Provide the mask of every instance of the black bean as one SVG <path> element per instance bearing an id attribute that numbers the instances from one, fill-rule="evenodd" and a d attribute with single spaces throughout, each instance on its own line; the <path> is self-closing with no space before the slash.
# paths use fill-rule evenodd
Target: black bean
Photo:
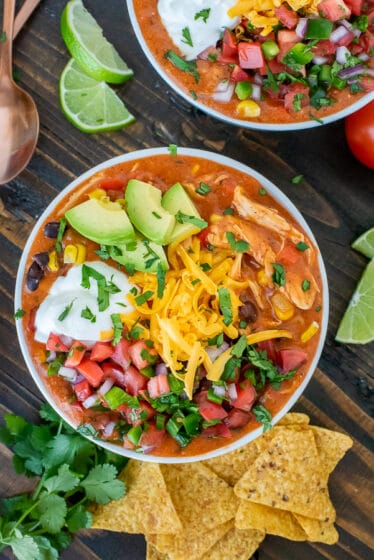
<path id="1" fill-rule="evenodd" d="M 27 288 L 31 291 L 35 291 L 38 287 L 40 281 L 44 274 L 44 273 L 42 269 L 38 264 L 38 263 L 34 261 L 30 267 L 27 273 L 26 282 Z"/>
<path id="2" fill-rule="evenodd" d="M 239 317 L 240 319 L 245 321 L 251 323 L 255 322 L 257 318 L 257 309 L 254 303 L 248 300 L 245 304 L 239 307 Z"/>
<path id="3" fill-rule="evenodd" d="M 44 236 L 48 238 L 57 238 L 58 233 L 60 225 L 60 222 L 48 222 L 44 227 Z"/>
<path id="4" fill-rule="evenodd" d="M 47 266 L 49 261 L 49 257 L 48 252 L 40 252 L 42 253 L 38 253 L 32 256 L 33 261 L 37 263 L 38 264 L 40 268 L 45 269 Z"/>

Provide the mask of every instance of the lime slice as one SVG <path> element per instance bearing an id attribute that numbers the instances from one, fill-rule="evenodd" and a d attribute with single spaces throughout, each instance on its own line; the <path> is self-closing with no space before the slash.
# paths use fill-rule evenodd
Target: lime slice
<path id="1" fill-rule="evenodd" d="M 374 258 L 374 227 L 364 233 L 357 239 L 352 243 L 352 248 L 360 252 L 369 258 Z"/>
<path id="2" fill-rule="evenodd" d="M 113 46 L 103 37 L 103 31 L 96 21 L 83 5 L 82 0 L 70 0 L 64 9 L 61 18 L 61 30 L 62 36 L 71 55 L 81 66 L 88 75 L 97 80 L 112 83 L 122 83 L 132 77 L 133 73 L 119 55 Z"/>
<path id="3" fill-rule="evenodd" d="M 340 342 L 349 343 L 364 344 L 374 340 L 374 259 L 372 259 L 366 268 L 356 289 L 341 322 L 335 339 Z"/>
<path id="4" fill-rule="evenodd" d="M 76 127 L 85 132 L 93 133 L 114 130 L 122 128 L 135 120 L 134 116 L 130 114 L 120 98 L 116 94 L 104 81 L 100 82 L 86 75 L 75 60 L 71 59 L 65 68 L 61 76 L 59 85 L 61 106 L 65 115 Z"/>

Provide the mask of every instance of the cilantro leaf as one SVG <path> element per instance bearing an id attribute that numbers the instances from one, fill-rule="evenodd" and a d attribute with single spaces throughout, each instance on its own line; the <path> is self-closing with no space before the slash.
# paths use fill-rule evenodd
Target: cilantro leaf
<path id="1" fill-rule="evenodd" d="M 58 470 L 58 474 L 54 476 L 50 477 L 44 482 L 43 486 L 47 491 L 48 493 L 57 492 L 67 492 L 73 490 L 79 483 L 79 478 L 74 475 L 70 470 L 68 464 L 63 464 Z"/>
<path id="2" fill-rule="evenodd" d="M 168 50 L 165 54 L 164 57 L 172 63 L 175 67 L 184 72 L 189 73 L 194 77 L 196 83 L 198 83 L 200 79 L 200 76 L 197 70 L 197 65 L 195 61 L 187 61 L 181 57 L 172 50 Z M 171 155 L 177 155 L 176 154 Z"/>
<path id="3" fill-rule="evenodd" d="M 117 471 L 113 465 L 107 464 L 98 465 L 91 469 L 86 478 L 81 483 L 81 485 L 84 489 L 88 498 L 100 504 L 105 504 L 112 500 L 116 500 L 122 497 L 125 491 L 125 487 L 122 481 L 116 479 Z"/>
<path id="4" fill-rule="evenodd" d="M 239 253 L 243 253 L 249 249 L 249 243 L 243 240 L 236 240 L 235 235 L 231 232 L 226 232 L 226 236 L 228 243 L 229 241 L 230 246 L 235 252 Z"/>
<path id="5" fill-rule="evenodd" d="M 286 283 L 286 278 L 284 266 L 278 263 L 272 263 L 274 270 L 274 274 L 273 272 L 272 278 L 274 282 L 275 283 L 280 286 L 284 286 Z"/>
<path id="6" fill-rule="evenodd" d="M 205 8 L 199 11 L 200 12 L 195 13 L 194 19 L 195 21 L 199 19 L 200 18 L 202 19 L 204 23 L 207 23 L 207 20 L 210 14 L 211 9 L 209 8 Z"/>
<path id="7" fill-rule="evenodd" d="M 94 445 L 90 442 L 77 434 L 72 435 L 60 434 L 54 437 L 48 444 L 43 457 L 43 461 L 46 468 L 54 467 L 64 463 L 69 464 L 74 471 L 75 468 L 84 458 L 88 454 L 93 453 Z"/>
<path id="8" fill-rule="evenodd" d="M 272 416 L 270 412 L 267 408 L 262 405 L 257 405 L 252 408 L 252 411 L 255 415 L 257 421 L 262 423 L 263 425 L 263 432 L 265 432 L 273 428 L 271 421 L 272 421 Z"/>
<path id="9" fill-rule="evenodd" d="M 66 520 L 66 524 L 70 532 L 75 532 L 84 528 L 90 528 L 92 525 L 92 514 L 88 511 L 86 511 L 83 505 L 79 505 L 71 510 L 68 514 Z"/>
<path id="10" fill-rule="evenodd" d="M 19 530 L 15 530 L 15 538 L 13 538 L 9 544 L 14 554 L 18 560 L 39 560 L 39 549 L 37 544 L 33 538 L 29 536 L 23 536 Z"/>
<path id="11" fill-rule="evenodd" d="M 157 268 L 157 296 L 160 300 L 163 297 L 165 288 L 165 281 L 166 273 L 161 264 L 162 263 L 158 263 Z"/>
<path id="12" fill-rule="evenodd" d="M 193 43 L 190 31 L 188 27 L 186 27 L 182 29 L 182 35 L 183 37 L 182 42 L 188 45 L 189 46 L 193 47 Z"/>
<path id="13" fill-rule="evenodd" d="M 189 223 L 195 226 L 200 229 L 204 229 L 208 226 L 208 222 L 202 219 L 195 216 L 190 216 L 185 214 L 180 211 L 178 211 L 175 216 L 176 221 L 179 223 Z"/>
<path id="14" fill-rule="evenodd" d="M 38 560 L 58 560 L 59 556 L 58 550 L 54 547 L 51 541 L 47 538 L 38 534 L 37 536 L 33 537 L 38 546 L 39 552 Z"/>
<path id="15" fill-rule="evenodd" d="M 231 325 L 233 318 L 233 314 L 230 293 L 227 288 L 222 287 L 218 289 L 218 293 L 219 305 L 221 312 L 223 316 L 223 321 L 226 326 Z"/>
<path id="16" fill-rule="evenodd" d="M 42 499 L 37 509 L 39 514 L 39 520 L 43 528 L 50 533 L 58 533 L 64 525 L 67 512 L 67 505 L 64 498 L 55 494 L 47 494 Z"/>

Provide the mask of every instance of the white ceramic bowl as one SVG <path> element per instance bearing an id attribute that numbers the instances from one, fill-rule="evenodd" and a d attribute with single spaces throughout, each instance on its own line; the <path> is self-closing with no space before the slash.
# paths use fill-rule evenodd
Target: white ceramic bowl
<path id="1" fill-rule="evenodd" d="M 22 308 L 22 289 L 25 273 L 27 258 L 36 235 L 43 223 L 59 202 L 87 179 L 97 172 L 120 163 L 169 153 L 166 148 L 152 148 L 133 152 L 116 157 L 102 163 L 80 176 L 64 189 L 49 205 L 37 221 L 29 237 L 21 258 L 17 275 L 15 293 L 15 310 Z M 302 227 L 314 244 L 318 247 L 312 232 L 301 214 L 290 200 L 272 183 L 259 173 L 245 165 L 222 155 L 202 150 L 186 148 L 178 148 L 178 154 L 208 159 L 252 176 L 291 214 Z M 192 462 L 218 456 L 234 450 L 255 439 L 262 434 L 262 428 L 258 428 L 232 443 L 201 455 L 186 457 L 159 457 L 155 455 L 140 454 L 116 445 L 99 440 L 93 440 L 99 445 L 118 454 L 128 457 L 151 462 L 172 463 L 181 463 Z M 313 359 L 302 383 L 279 413 L 273 419 L 273 424 L 277 423 L 297 401 L 303 393 L 313 374 L 321 354 L 325 339 L 327 330 L 329 310 L 329 301 L 328 286 L 325 267 L 320 253 L 318 259 L 322 283 L 323 297 L 323 302 L 319 343 Z M 37 371 L 30 355 L 21 321 L 17 321 L 17 332 L 22 352 L 28 368 L 34 380 L 44 397 L 66 422 L 75 427 L 72 422 L 56 403 L 45 383 Z"/>
<path id="2" fill-rule="evenodd" d="M 230 117 L 194 99 L 178 85 L 178 83 L 172 80 L 168 74 L 159 63 L 145 41 L 134 10 L 134 0 L 127 0 L 127 6 L 131 22 L 137 38 L 143 51 L 156 72 L 163 78 L 170 88 L 180 95 L 191 104 L 209 115 L 218 119 L 228 124 L 240 126 L 246 128 L 267 131 L 273 131 L 280 132 L 285 131 L 300 130 L 320 126 L 344 118 L 360 109 L 374 99 L 374 91 L 368 93 L 350 105 L 343 109 L 323 118 L 321 123 L 315 120 L 310 120 L 292 123 L 263 123 Z"/>

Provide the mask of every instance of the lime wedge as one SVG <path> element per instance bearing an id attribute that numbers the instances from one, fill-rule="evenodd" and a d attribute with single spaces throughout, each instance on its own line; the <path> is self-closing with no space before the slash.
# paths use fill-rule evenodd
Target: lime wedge
<path id="1" fill-rule="evenodd" d="M 132 77 L 133 73 L 119 55 L 113 46 L 103 37 L 103 31 L 96 21 L 83 5 L 82 0 L 70 0 L 64 8 L 61 18 L 61 30 L 62 36 L 71 55 L 81 66 L 86 73 L 93 78 L 99 81 L 104 81 L 110 83 L 122 83 Z"/>
<path id="2" fill-rule="evenodd" d="M 352 243 L 352 248 L 360 252 L 369 258 L 374 258 L 374 227 L 365 232 Z"/>
<path id="3" fill-rule="evenodd" d="M 122 101 L 112 89 L 104 82 L 95 80 L 84 73 L 81 68 L 75 60 L 71 59 L 65 68 L 61 76 L 59 85 L 61 106 L 65 115 L 76 127 L 85 132 L 93 133 L 114 130 L 122 128 L 135 120 L 134 116 L 130 114 Z"/>
<path id="4" fill-rule="evenodd" d="M 374 260 L 373 258 L 367 266 L 353 295 L 341 322 L 335 339 L 340 342 L 349 343 L 364 344 L 374 340 Z"/>

